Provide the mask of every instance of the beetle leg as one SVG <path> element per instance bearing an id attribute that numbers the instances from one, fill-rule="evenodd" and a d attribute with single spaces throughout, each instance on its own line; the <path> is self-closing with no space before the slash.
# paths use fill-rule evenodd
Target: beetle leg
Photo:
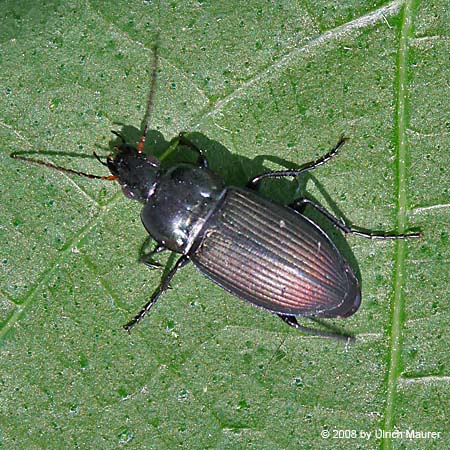
<path id="1" fill-rule="evenodd" d="M 183 145 L 187 146 L 197 153 L 198 154 L 198 158 L 197 162 L 201 168 L 208 168 L 208 162 L 202 150 L 198 147 L 191 141 L 187 138 L 186 139 L 185 134 L 186 133 L 182 132 L 178 134 L 178 140 L 181 145 Z"/>
<path id="2" fill-rule="evenodd" d="M 174 267 L 170 271 L 167 275 L 162 281 L 157 291 L 153 294 L 151 298 L 145 305 L 142 309 L 131 321 L 124 325 L 124 329 L 129 332 L 133 326 L 140 322 L 149 311 L 159 298 L 168 288 L 170 282 L 175 274 L 178 270 L 189 262 L 187 255 L 182 255 L 177 261 Z"/>
<path id="3" fill-rule="evenodd" d="M 354 229 L 347 225 L 341 220 L 338 219 L 325 209 L 325 208 L 309 199 L 305 198 L 302 198 L 295 201 L 291 204 L 289 206 L 295 210 L 302 212 L 306 205 L 310 205 L 327 218 L 338 228 L 347 234 L 351 234 L 371 239 L 381 239 L 385 240 L 392 239 L 420 238 L 421 234 L 419 233 L 409 233 L 397 234 L 382 232 L 372 232 L 370 231 L 366 232 Z"/>
<path id="4" fill-rule="evenodd" d="M 165 246 L 161 244 L 157 244 L 155 248 L 150 252 L 149 253 L 145 253 L 144 249 L 146 246 L 148 241 L 153 239 L 149 235 L 148 239 L 147 237 L 141 247 L 140 254 L 140 259 L 139 257 L 140 262 L 144 263 L 148 268 L 153 269 L 158 269 L 162 268 L 161 264 L 153 262 L 151 258 L 155 255 L 167 250 Z"/>
<path id="5" fill-rule="evenodd" d="M 340 340 L 351 341 L 355 339 L 351 336 L 336 334 L 338 333 L 329 333 L 319 330 L 312 328 L 301 326 L 298 322 L 295 316 L 284 315 L 278 313 L 277 315 L 287 324 L 297 330 L 314 335 L 324 337 L 336 339 Z"/>
<path id="6" fill-rule="evenodd" d="M 314 161 L 304 164 L 300 169 L 286 170 L 275 171 L 266 173 L 260 175 L 255 177 L 247 183 L 247 187 L 253 189 L 257 189 L 260 181 L 265 178 L 274 178 L 291 177 L 295 177 L 301 174 L 314 169 L 324 164 L 333 158 L 344 144 L 347 140 L 347 138 L 341 137 L 339 141 L 335 147 L 325 155 Z"/>

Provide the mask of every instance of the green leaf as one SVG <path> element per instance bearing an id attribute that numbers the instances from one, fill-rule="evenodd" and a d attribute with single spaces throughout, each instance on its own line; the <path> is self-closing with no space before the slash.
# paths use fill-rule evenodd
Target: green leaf
<path id="1" fill-rule="evenodd" d="M 0 23 L 1 92 L 0 157 L 2 188 L 1 217 L 1 397 L 0 445 L 5 448 L 225 448 L 449 448 L 448 422 L 449 344 L 448 340 L 449 190 L 448 14 L 446 2 L 380 1 L 310 2 L 177 2 L 76 0 L 38 3 L 3 1 Z M 266 193 L 285 203 L 305 191 L 335 213 L 364 228 L 393 230 L 422 229 L 423 238 L 392 243 L 334 236 L 362 277 L 363 305 L 353 317 L 332 323 L 357 337 L 353 346 L 295 332 L 275 317 L 227 294 L 189 266 L 176 275 L 171 289 L 129 336 L 121 329 L 153 293 L 163 274 L 147 270 L 137 259 L 146 234 L 139 220 L 140 206 L 124 198 L 117 184 L 80 178 L 9 158 L 10 153 L 24 151 L 50 162 L 94 174 L 106 173 L 91 152 L 107 155 L 113 141 L 110 129 L 122 130 L 137 139 L 147 103 L 153 43 L 159 38 L 159 72 L 150 143 L 161 153 L 167 142 L 180 131 L 189 131 L 206 152 L 213 168 L 230 183 L 241 184 L 261 171 L 299 165 L 326 153 L 343 134 L 351 139 L 336 159 L 297 182 L 266 182 Z M 380 437 L 380 432 L 440 432 L 439 437 L 411 438 L 404 434 Z M 160 257 L 164 264 L 174 263 L 174 258 Z"/>

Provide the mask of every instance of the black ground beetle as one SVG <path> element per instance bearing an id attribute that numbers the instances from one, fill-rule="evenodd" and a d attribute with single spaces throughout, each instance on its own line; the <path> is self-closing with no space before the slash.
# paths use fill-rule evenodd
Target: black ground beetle
<path id="1" fill-rule="evenodd" d="M 126 196 L 144 204 L 141 216 L 144 227 L 157 244 L 148 257 L 167 249 L 182 254 L 146 305 L 124 328 L 128 331 L 142 319 L 165 291 L 176 272 L 190 261 L 207 277 L 230 293 L 277 315 L 290 326 L 321 336 L 336 337 L 341 336 L 301 326 L 295 317 L 325 318 L 348 317 L 356 312 L 361 302 L 360 285 L 352 269 L 325 232 L 315 223 L 302 214 L 303 208 L 308 205 L 314 208 L 342 231 L 368 238 L 391 239 L 418 238 L 420 233 L 399 234 L 371 233 L 354 230 L 319 205 L 306 198 L 301 198 L 286 206 L 275 203 L 257 193 L 259 182 L 265 178 L 294 177 L 318 167 L 331 159 L 345 143 L 344 137 L 327 155 L 296 170 L 284 170 L 265 173 L 250 180 L 245 188 L 226 186 L 221 178 L 209 169 L 204 153 L 182 133 L 176 138 L 179 143 L 189 147 L 198 154 L 197 164 L 181 163 L 164 170 L 154 156 L 144 154 L 143 150 L 149 127 L 157 74 L 157 57 L 155 48 L 155 60 L 143 134 L 136 147 L 129 145 L 119 133 L 114 132 L 121 141 L 114 156 L 109 156 L 104 163 L 94 151 L 95 157 L 112 172 L 110 176 L 98 176 L 72 170 L 43 161 L 13 154 L 13 158 L 43 165 L 64 172 L 95 179 L 117 180 Z M 145 262 L 149 267 L 155 267 L 150 259 Z"/>

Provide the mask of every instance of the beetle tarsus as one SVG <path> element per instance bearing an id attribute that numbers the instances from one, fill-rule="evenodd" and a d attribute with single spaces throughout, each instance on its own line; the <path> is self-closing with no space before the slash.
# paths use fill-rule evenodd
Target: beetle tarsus
<path id="1" fill-rule="evenodd" d="M 141 321 L 150 310 L 162 294 L 169 288 L 169 284 L 173 277 L 179 269 L 188 263 L 190 261 L 186 255 L 182 255 L 177 261 L 174 267 L 170 271 L 167 275 L 162 281 L 158 289 L 137 315 L 122 328 L 129 332 L 135 325 Z"/>
<path id="2" fill-rule="evenodd" d="M 379 239 L 384 240 L 395 239 L 418 238 L 422 237 L 420 232 L 396 234 L 393 233 L 365 231 L 357 230 L 349 226 L 334 216 L 322 206 L 307 198 L 300 198 L 288 206 L 302 213 L 306 205 L 309 205 L 318 211 L 333 223 L 340 230 L 347 234 L 351 234 L 370 239 Z"/>
<path id="3" fill-rule="evenodd" d="M 295 177 L 301 174 L 314 169 L 324 164 L 329 161 L 337 154 L 339 150 L 345 143 L 349 139 L 342 136 L 339 141 L 332 150 L 323 156 L 316 160 L 305 164 L 299 169 L 285 170 L 275 171 L 262 174 L 254 178 L 247 183 L 247 187 L 253 189 L 258 189 L 259 184 L 262 179 L 267 178 Z"/>
<path id="4" fill-rule="evenodd" d="M 295 316 L 284 315 L 282 314 L 277 314 L 285 323 L 297 330 L 302 331 L 306 333 L 318 336 L 340 340 L 343 340 L 347 342 L 354 342 L 354 337 L 348 335 L 344 335 L 335 333 L 330 333 L 319 330 L 312 328 L 306 327 L 299 324 Z"/>

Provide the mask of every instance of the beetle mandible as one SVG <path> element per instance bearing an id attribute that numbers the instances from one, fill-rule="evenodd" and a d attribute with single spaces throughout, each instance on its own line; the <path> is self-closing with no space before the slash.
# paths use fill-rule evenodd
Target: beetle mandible
<path id="1" fill-rule="evenodd" d="M 301 326 L 295 317 L 325 318 L 348 317 L 357 311 L 361 302 L 361 289 L 354 272 L 328 236 L 317 224 L 302 214 L 305 205 L 314 208 L 343 232 L 368 238 L 389 239 L 417 238 L 421 233 L 394 234 L 365 232 L 354 229 L 339 220 L 321 206 L 306 198 L 299 198 L 287 206 L 280 205 L 262 196 L 258 191 L 259 182 L 266 178 L 295 177 L 322 165 L 334 157 L 347 139 L 341 138 L 336 146 L 326 155 L 296 170 L 283 170 L 264 173 L 250 180 L 245 187 L 226 186 L 223 180 L 209 168 L 205 154 L 181 132 L 176 139 L 179 143 L 192 149 L 198 156 L 197 164 L 179 163 L 165 170 L 154 156 L 144 154 L 143 149 L 149 129 L 157 76 L 157 47 L 155 44 L 152 77 L 143 133 L 136 147 L 127 143 L 120 133 L 112 131 L 121 139 L 114 155 L 108 156 L 105 163 L 94 151 L 94 156 L 109 169 L 111 175 L 99 176 L 73 170 L 40 160 L 13 154 L 13 158 L 42 165 L 64 172 L 94 179 L 117 180 L 126 196 L 144 204 L 141 217 L 144 227 L 157 244 L 148 257 L 167 249 L 181 255 L 148 302 L 136 316 L 123 327 L 128 331 L 143 318 L 166 290 L 177 271 L 189 262 L 193 263 L 201 273 L 232 294 L 277 315 L 291 327 L 321 336 L 337 337 L 341 336 Z M 154 266 L 149 260 L 143 262 L 150 267 Z"/>

